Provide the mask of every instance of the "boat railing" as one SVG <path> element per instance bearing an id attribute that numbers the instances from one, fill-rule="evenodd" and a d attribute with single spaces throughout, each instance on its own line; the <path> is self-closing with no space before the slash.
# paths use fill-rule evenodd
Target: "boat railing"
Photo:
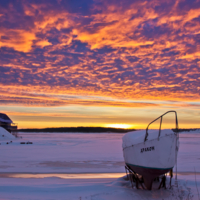
<path id="1" fill-rule="evenodd" d="M 8 131 L 9 132 L 13 134 L 14 135 L 18 134 L 17 133 L 17 130 L 18 124 L 14 123 L 6 123 L 0 122 L 0 127 L 2 127 Z"/>
<path id="2" fill-rule="evenodd" d="M 16 123 L 11 123 L 11 127 L 17 127 L 19 125 Z"/>
<path id="3" fill-rule="evenodd" d="M 159 119 L 160 119 L 160 124 L 158 138 L 159 139 L 161 132 L 162 120 L 163 116 L 171 112 L 174 112 L 175 114 L 175 121 L 176 127 L 174 131 L 174 132 L 178 132 L 178 123 L 177 112 L 172 110 L 173 111 L 169 111 L 165 113 L 148 124 L 147 129 L 146 127 L 146 132 L 144 140 L 144 142 L 147 141 L 148 135 L 148 129 L 150 125 Z"/>
<path id="4" fill-rule="evenodd" d="M 0 122 L 0 126 L 14 127 L 17 127 L 18 124 L 16 123 L 10 123 Z"/>

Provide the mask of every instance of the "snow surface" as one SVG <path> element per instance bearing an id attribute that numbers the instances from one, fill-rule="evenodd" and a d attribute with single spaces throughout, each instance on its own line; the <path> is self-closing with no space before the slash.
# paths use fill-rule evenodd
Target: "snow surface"
<path id="1" fill-rule="evenodd" d="M 106 199 L 114 200 L 127 199 L 151 199 L 198 199 L 198 189 L 200 192 L 200 129 L 199 132 L 186 132 L 180 134 L 180 144 L 178 158 L 178 188 L 173 181 L 173 189 L 162 190 L 145 191 L 141 189 L 131 188 L 130 182 L 124 177 L 124 165 L 122 147 L 122 138 L 125 134 L 105 133 L 27 133 L 19 133 L 23 138 L 17 138 L 11 143 L 7 144 L 10 140 L 2 137 L 0 146 L 1 150 L 0 171 L 0 199 L 78 199 L 91 199 L 95 200 Z M 11 173 L 15 174 L 20 173 L 36 174 L 35 177 L 25 176 L 26 178 L 11 176 L 8 178 Z M 67 176 L 61 176 L 61 174 L 68 174 L 70 173 L 77 174 L 78 178 L 70 179 L 69 175 Z M 106 173 L 116 173 L 116 178 L 112 177 L 106 177 Z M 92 177 L 91 173 L 98 173 L 98 175 L 105 174 L 101 177 Z M 47 174 L 46 178 L 37 177 L 37 174 Z M 34 144 L 19 144 L 23 141 L 30 141 Z M 78 175 L 78 173 L 86 174 L 85 178 Z M 90 178 L 87 174 L 90 173 Z"/>
<path id="2" fill-rule="evenodd" d="M 0 143 L 2 141 L 6 141 L 15 140 L 15 136 L 14 136 L 11 134 L 5 129 L 1 127 L 0 128 Z"/>
<path id="3" fill-rule="evenodd" d="M 0 185 L 0 199 L 27 200 L 45 199 L 74 200 L 150 200 L 155 199 L 164 200 L 162 199 L 169 200 L 174 199 L 178 200 L 191 199 L 198 200 L 198 192 L 196 188 L 196 183 L 200 186 L 200 176 L 197 175 L 196 182 L 194 176 L 190 175 L 188 176 L 180 176 L 179 179 L 178 186 L 175 185 L 174 180 L 172 183 L 172 188 L 156 190 L 149 191 L 140 189 L 132 188 L 130 183 L 125 176 L 117 179 L 80 179 L 82 180 L 74 179 L 76 180 L 53 178 L 33 179 L 5 178 L 1 178 Z"/>

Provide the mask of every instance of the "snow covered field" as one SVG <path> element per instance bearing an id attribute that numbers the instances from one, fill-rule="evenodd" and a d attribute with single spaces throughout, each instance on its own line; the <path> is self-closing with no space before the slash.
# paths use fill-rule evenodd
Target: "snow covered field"
<path id="1" fill-rule="evenodd" d="M 180 133 L 180 147 L 178 157 L 178 188 L 173 181 L 173 189 L 166 189 L 148 191 L 132 189 L 129 181 L 125 178 L 121 139 L 124 134 L 106 133 L 19 133 L 22 139 L 17 139 L 2 137 L 0 146 L 1 150 L 0 171 L 0 199 L 79 199 L 91 199 L 95 200 L 106 199 L 114 200 L 128 199 L 188 199 L 200 199 L 198 196 L 198 189 L 200 192 L 200 131 L 194 132 Z M 25 142 L 30 141 L 34 144 L 19 144 L 24 141 Z M 10 140 L 12 143 L 7 144 Z"/>

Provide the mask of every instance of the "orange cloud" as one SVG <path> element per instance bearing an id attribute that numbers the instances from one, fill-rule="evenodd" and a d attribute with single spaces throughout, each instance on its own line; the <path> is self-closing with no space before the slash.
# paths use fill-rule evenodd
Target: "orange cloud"
<path id="1" fill-rule="evenodd" d="M 37 41 L 36 44 L 37 45 L 43 48 L 43 47 L 48 46 L 53 44 L 51 43 L 46 40 L 41 40 L 43 41 Z"/>
<path id="2" fill-rule="evenodd" d="M 28 52 L 32 49 L 33 40 L 37 39 L 36 38 L 35 33 L 30 32 L 22 30 L 9 30 L 1 29 L 0 32 L 0 36 L 1 38 L 0 43 L 0 47 L 6 47 L 13 48 L 17 51 Z"/>

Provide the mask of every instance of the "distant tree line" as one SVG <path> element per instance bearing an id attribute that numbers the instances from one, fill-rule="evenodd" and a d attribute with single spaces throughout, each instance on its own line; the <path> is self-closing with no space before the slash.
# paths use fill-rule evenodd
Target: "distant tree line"
<path id="1" fill-rule="evenodd" d="M 74 132 L 91 133 L 98 133 L 105 132 L 122 133 L 126 133 L 131 131 L 135 131 L 137 129 L 128 129 L 116 128 L 112 128 L 96 127 L 61 127 L 57 128 L 50 128 L 34 129 L 18 129 L 19 132 Z"/>
<path id="2" fill-rule="evenodd" d="M 184 129 L 180 129 L 179 127 L 178 132 L 188 132 L 193 131 L 200 130 L 199 128 L 194 128 Z M 177 130 L 175 129 L 171 129 L 175 132 Z"/>

